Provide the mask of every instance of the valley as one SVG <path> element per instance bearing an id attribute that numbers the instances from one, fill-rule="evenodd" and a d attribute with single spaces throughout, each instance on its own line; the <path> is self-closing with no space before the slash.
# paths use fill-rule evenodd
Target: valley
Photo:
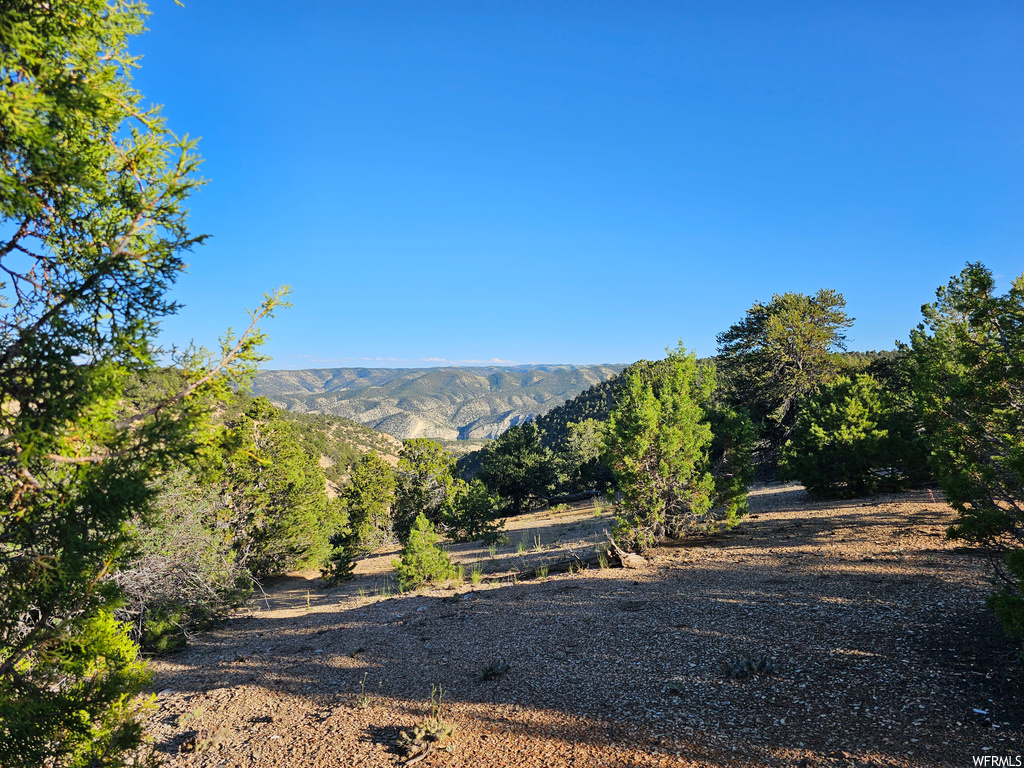
<path id="1" fill-rule="evenodd" d="M 252 392 L 291 412 L 325 414 L 344 417 L 402 439 L 417 437 L 447 440 L 493 439 L 512 426 L 523 423 L 532 416 L 541 415 L 592 386 L 618 374 L 625 365 L 526 365 L 507 367 L 496 366 L 400 369 L 380 368 L 349 368 L 261 371 L 254 379 Z"/>

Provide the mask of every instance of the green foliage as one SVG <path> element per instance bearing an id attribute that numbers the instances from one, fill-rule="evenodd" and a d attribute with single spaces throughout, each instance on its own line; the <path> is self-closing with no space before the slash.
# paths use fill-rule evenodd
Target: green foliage
<path id="1" fill-rule="evenodd" d="M 915 388 L 932 451 L 931 462 L 935 476 L 960 519 L 948 535 L 981 545 L 998 554 L 993 560 L 1001 589 L 989 602 L 1009 634 L 1024 638 L 1024 449 L 1024 292 L 1024 274 L 1015 279 L 1006 295 L 996 295 L 993 274 L 980 263 L 972 263 L 937 291 L 936 303 L 923 306 L 924 323 L 911 333 Z"/>
<path id="2" fill-rule="evenodd" d="M 780 479 L 797 479 L 813 493 L 825 497 L 846 497 L 861 496 L 881 490 L 897 490 L 922 481 L 927 476 L 923 470 L 923 447 L 917 434 L 913 431 L 916 421 L 914 413 L 899 409 L 899 398 L 888 395 L 879 381 L 866 373 L 852 378 L 841 376 L 805 400 L 791 439 L 784 448 L 780 465 Z"/>
<path id="3" fill-rule="evenodd" d="M 327 561 L 321 568 L 321 579 L 329 585 L 336 585 L 354 578 L 355 560 L 360 550 L 358 537 L 350 526 L 345 528 L 330 537 L 331 552 Z"/>
<path id="4" fill-rule="evenodd" d="M 624 380 L 623 372 L 606 380 L 594 384 L 576 396 L 532 420 L 540 430 L 542 446 L 554 451 L 568 438 L 570 425 L 592 420 L 599 423 L 605 423 L 618 398 Z"/>
<path id="5" fill-rule="evenodd" d="M 393 563 L 398 575 L 400 588 L 405 591 L 417 588 L 426 583 L 435 583 L 450 580 L 456 577 L 457 571 L 446 552 L 438 545 L 439 537 L 429 519 L 421 512 L 414 521 L 410 529 L 408 539 L 402 551 L 400 560 L 396 559 Z"/>
<path id="6" fill-rule="evenodd" d="M 343 492 L 342 498 L 349 515 L 349 522 L 355 538 L 353 543 L 361 552 L 371 552 L 392 538 L 392 507 L 395 491 L 395 477 L 390 465 L 375 453 L 371 452 L 364 455 L 354 467 L 350 483 Z"/>
<path id="7" fill-rule="evenodd" d="M 163 654 L 183 649 L 187 644 L 187 637 L 184 627 L 186 623 L 193 623 L 187 613 L 187 606 L 180 605 L 175 607 L 157 607 L 148 609 L 144 620 L 140 641 L 143 648 L 152 654 Z"/>
<path id="8" fill-rule="evenodd" d="M 554 480 L 554 472 L 549 451 L 541 446 L 539 430 L 535 424 L 530 422 L 510 428 L 493 443 L 484 449 L 480 478 L 491 492 L 508 501 L 510 514 L 519 514 L 526 509 L 528 500 L 535 497 L 546 497 Z"/>
<path id="9" fill-rule="evenodd" d="M 395 473 L 396 483 L 393 516 L 394 531 L 400 541 L 405 541 L 413 522 L 421 512 L 435 525 L 444 525 L 451 512 L 457 492 L 457 484 L 454 476 L 455 468 L 455 458 L 435 441 L 422 438 L 414 438 L 405 441 Z"/>
<path id="10" fill-rule="evenodd" d="M 804 402 L 792 438 L 784 447 L 780 463 L 780 480 L 800 480 L 812 493 L 828 497 L 861 496 L 875 491 L 881 478 L 878 469 L 887 433 L 878 427 L 881 411 L 881 388 L 877 381 L 866 375 L 859 375 L 853 379 L 841 377 L 823 387 Z"/>
<path id="11" fill-rule="evenodd" d="M 306 566 L 320 566 L 330 555 L 330 536 L 346 525 L 341 504 L 329 500 L 326 493 L 326 480 L 316 460 L 302 449 L 289 423 L 279 417 L 279 411 L 264 398 L 256 398 L 246 413 L 230 426 L 234 445 L 226 463 L 227 511 L 238 558 L 256 577 L 275 575 Z"/>
<path id="12" fill-rule="evenodd" d="M 866 371 L 881 384 L 881 409 L 879 425 L 886 433 L 883 455 L 878 465 L 884 469 L 885 481 L 879 486 L 884 490 L 897 490 L 921 485 L 933 479 L 929 464 L 929 449 L 917 396 L 914 390 L 914 360 L 905 348 L 894 353 L 876 357 Z"/>
<path id="13" fill-rule="evenodd" d="M 706 414 L 713 436 L 709 457 L 710 470 L 715 482 L 715 512 L 718 523 L 727 529 L 736 525 L 748 510 L 747 489 L 754 479 L 755 471 L 752 459 L 756 438 L 756 430 L 745 412 L 735 410 L 722 403 L 716 402 L 705 407 Z"/>
<path id="14" fill-rule="evenodd" d="M 0 679 L 4 738 L 0 740 L 0 764 L 7 766 L 54 765 L 69 766 L 120 765 L 119 756 L 139 743 L 142 729 L 137 721 L 140 705 L 133 697 L 149 677 L 125 626 L 117 622 L 109 611 L 97 611 L 87 618 L 76 621 L 74 628 L 64 633 L 36 658 L 21 660 L 16 666 L 16 674 Z M 19 679 L 21 673 L 38 678 L 62 681 L 60 685 L 34 696 L 26 696 Z"/>
<path id="15" fill-rule="evenodd" d="M 813 296 L 795 293 L 775 294 L 767 305 L 758 302 L 747 311 L 745 318 L 717 336 L 719 353 L 716 364 L 735 408 L 748 410 L 764 442 L 764 462 L 770 466 L 774 464 L 778 451 L 790 436 L 795 425 L 799 400 L 836 378 L 840 364 L 834 352 L 845 349 L 845 331 L 854 321 L 845 314 L 845 299 L 838 292 L 822 289 Z"/>
<path id="16" fill-rule="evenodd" d="M 211 404 L 249 377 L 260 359 L 255 350 L 264 337 L 255 325 L 282 303 L 280 293 L 267 297 L 246 333 L 222 337 L 219 358 L 197 349 L 172 356 L 184 386 L 166 400 L 140 402 L 132 415 L 122 415 L 122 396 L 132 373 L 152 368 L 161 351 L 153 347 L 159 322 L 178 308 L 166 295 L 184 267 L 184 253 L 204 239 L 188 232 L 186 201 L 199 184 L 194 143 L 171 135 L 156 108 L 144 108 L 142 96 L 131 87 L 127 38 L 144 30 L 145 5 L 114 0 L 16 0 L 0 4 L 0 257 L 0 596 L 0 762 L 5 765 L 117 766 L 140 737 L 131 700 L 145 678 L 127 627 L 113 617 L 121 598 L 111 576 L 130 553 L 134 522 L 150 515 L 155 477 L 212 442 L 215 434 L 204 426 Z"/>
<path id="17" fill-rule="evenodd" d="M 294 412 L 281 410 L 280 417 L 290 423 L 303 451 L 316 458 L 324 457 L 329 465 L 323 468 L 325 477 L 340 488 L 347 482 L 353 468 L 363 454 L 371 450 L 381 454 L 394 453 L 393 443 L 382 434 L 369 427 L 347 419 L 327 414 Z"/>
<path id="18" fill-rule="evenodd" d="M 564 439 L 559 442 L 552 456 L 552 462 L 557 492 L 566 495 L 588 491 L 604 491 L 613 483 L 613 477 L 609 468 L 601 461 L 607 424 L 593 419 L 587 419 L 580 422 L 569 423 L 566 429 Z"/>
<path id="19" fill-rule="evenodd" d="M 698 366 L 695 356 L 680 345 L 662 365 L 631 369 L 626 373 L 622 397 L 611 415 L 607 443 L 611 463 L 622 499 L 615 535 L 621 546 L 639 551 L 651 548 L 663 537 L 678 535 L 705 517 L 713 506 L 715 483 L 709 469 L 709 451 L 712 441 L 712 433 L 702 406 L 709 403 L 715 386 L 714 371 L 710 366 Z"/>
<path id="20" fill-rule="evenodd" d="M 493 541 L 499 536 L 505 522 L 502 516 L 502 506 L 500 497 L 491 494 L 481 480 L 475 478 L 468 483 L 459 481 L 455 498 L 447 523 L 452 538 L 457 541 Z"/>

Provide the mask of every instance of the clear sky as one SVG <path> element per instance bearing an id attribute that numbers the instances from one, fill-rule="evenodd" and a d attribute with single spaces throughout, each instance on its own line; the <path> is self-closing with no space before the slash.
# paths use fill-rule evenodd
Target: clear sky
<path id="1" fill-rule="evenodd" d="M 194 229 L 214 237 L 195 253 L 174 294 L 186 307 L 164 325 L 164 343 L 213 342 L 224 327 L 241 325 L 263 292 L 288 282 L 295 306 L 268 323 L 270 367 L 455 364 L 471 361 L 594 363 L 656 358 L 678 339 L 701 355 L 714 354 L 716 334 L 738 320 L 753 302 L 784 291 L 840 290 L 857 322 L 850 332 L 851 349 L 888 349 L 920 319 L 919 306 L 968 261 L 981 260 L 999 275 L 1001 288 L 1024 269 L 1024 5 L 1019 0 L 940 2 L 563 2 L 263 0 L 151 0 L 150 32 L 133 42 L 144 60 L 135 82 L 148 99 L 163 104 L 173 130 L 200 137 L 208 186 L 191 202 Z"/>

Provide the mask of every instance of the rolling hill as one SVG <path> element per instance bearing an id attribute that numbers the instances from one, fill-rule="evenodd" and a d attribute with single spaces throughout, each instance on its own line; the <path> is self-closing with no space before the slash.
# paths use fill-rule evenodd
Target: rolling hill
<path id="1" fill-rule="evenodd" d="M 591 386 L 612 377 L 625 367 L 621 365 L 535 365 L 507 367 L 458 367 L 409 369 L 351 368 L 263 371 L 253 381 L 253 394 L 269 398 L 274 404 L 293 412 L 327 414 L 345 417 L 400 438 L 423 437 L 446 439 L 494 438 L 511 426 L 556 407 Z"/>

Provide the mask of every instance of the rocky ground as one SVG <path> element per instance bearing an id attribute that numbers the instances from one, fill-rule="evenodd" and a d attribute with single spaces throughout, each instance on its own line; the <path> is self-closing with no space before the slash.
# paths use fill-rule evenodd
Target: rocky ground
<path id="1" fill-rule="evenodd" d="M 983 605 L 988 588 L 986 562 L 943 538 L 954 513 L 931 491 L 829 504 L 813 501 L 798 487 L 772 485 L 753 491 L 751 517 L 722 537 L 661 548 L 644 570 L 600 569 L 543 578 L 533 576 L 545 562 L 592 547 L 608 523 L 607 509 L 546 512 L 515 520 L 509 544 L 493 551 L 465 545 L 454 552 L 468 567 L 464 585 L 400 596 L 391 594 L 387 553 L 360 564 L 356 580 L 325 591 L 311 575 L 290 577 L 269 585 L 247 614 L 193 640 L 190 649 L 154 662 L 156 705 L 147 727 L 156 751 L 169 766 L 389 766 L 403 763 L 399 734 L 439 711 L 454 733 L 418 763 L 422 766 L 915 766 L 972 766 L 974 756 L 1016 757 L 1024 744 L 1024 674 L 1015 649 Z"/>

